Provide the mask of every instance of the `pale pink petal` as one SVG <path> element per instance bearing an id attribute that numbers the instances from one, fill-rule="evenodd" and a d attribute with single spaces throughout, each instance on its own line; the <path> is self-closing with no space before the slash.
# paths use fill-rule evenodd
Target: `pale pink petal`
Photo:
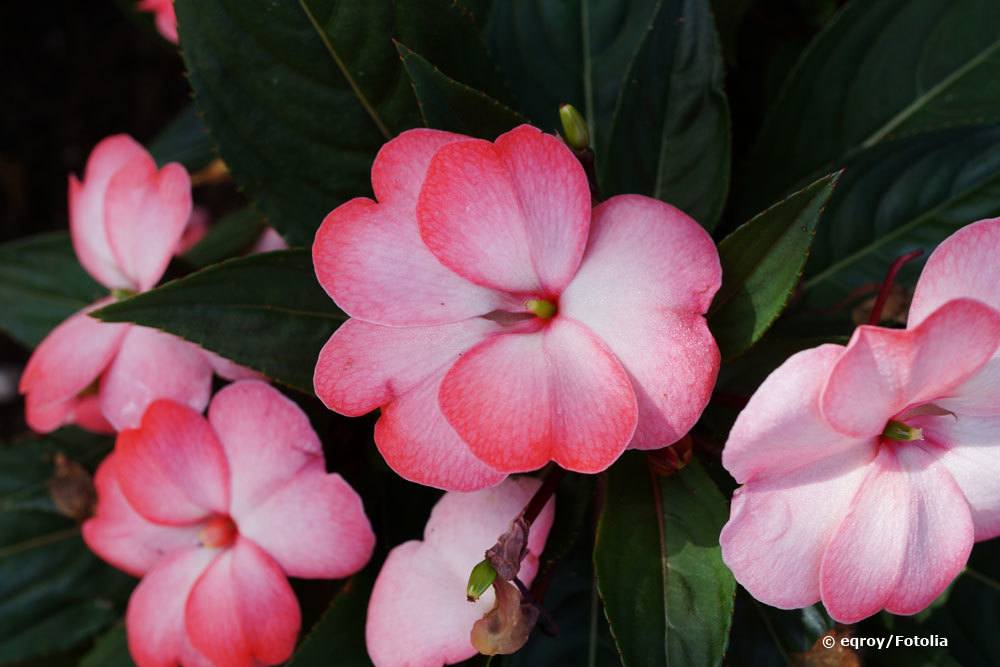
<path id="1" fill-rule="evenodd" d="M 184 254 L 200 242 L 208 232 L 211 219 L 210 211 L 204 207 L 199 205 L 194 205 L 183 232 L 174 250 L 174 254 L 179 256 Z"/>
<path id="2" fill-rule="evenodd" d="M 194 522 L 214 514 L 227 514 L 229 505 L 229 469 L 222 448 L 207 421 L 191 408 L 168 400 L 159 400 L 152 403 L 143 415 L 141 427 L 120 432 L 115 447 L 115 466 L 117 479 L 125 496 L 134 508 L 147 519 L 164 523 L 181 524 Z"/>
<path id="3" fill-rule="evenodd" d="M 248 254 L 253 254 L 285 250 L 289 248 L 288 244 L 280 234 L 272 227 L 268 226 L 262 233 Z"/>
<path id="4" fill-rule="evenodd" d="M 372 322 L 393 325 L 425 325 L 440 324 L 486 314 L 510 302 L 510 296 L 474 284 L 441 264 L 424 244 L 419 235 L 414 212 L 400 205 L 378 204 L 363 197 L 346 202 L 328 215 L 317 232 L 313 248 L 313 261 L 319 282 L 340 307 L 351 316 Z"/>
<path id="5" fill-rule="evenodd" d="M 231 513 L 237 520 L 246 515 L 271 495 L 288 483 L 302 470 L 313 465 L 323 469 L 322 446 L 307 417 L 298 406 L 276 389 L 261 381 L 245 380 L 228 385 L 216 394 L 208 410 L 208 420 L 218 437 L 229 463 L 231 486 Z"/>
<path id="6" fill-rule="evenodd" d="M 113 453 L 100 464 L 94 478 L 98 501 L 94 515 L 82 525 L 82 536 L 88 547 L 104 560 L 134 576 L 141 577 L 163 559 L 179 551 L 185 551 L 199 546 L 198 525 L 176 526 L 151 522 L 138 513 L 129 503 L 123 494 L 117 479 Z"/>
<path id="7" fill-rule="evenodd" d="M 769 605 L 786 609 L 808 606 L 820 600 L 820 568 L 825 548 L 832 534 L 848 511 L 851 501 L 865 476 L 867 467 L 874 454 L 874 441 L 868 450 L 857 448 L 841 454 L 835 454 L 797 469 L 776 471 L 774 475 L 752 479 L 734 493 L 730 518 L 720 535 L 723 559 L 741 585 L 757 599 Z M 778 460 L 782 455 L 776 452 L 773 457 Z"/>
<path id="8" fill-rule="evenodd" d="M 176 248 L 191 215 L 192 203 L 190 178 L 184 167 L 176 163 L 167 164 L 159 172 L 151 159 L 144 155 L 134 159 L 112 177 L 108 185 L 105 203 L 105 226 L 112 251 L 119 267 L 137 290 L 143 291 L 152 287 L 160 280 Z"/>
<path id="9" fill-rule="evenodd" d="M 944 409 L 962 415 L 987 417 L 1000 415 L 1000 349 L 977 373 L 955 388 L 945 397 L 936 400 L 935 404 Z"/>
<path id="10" fill-rule="evenodd" d="M 34 351 L 20 379 L 19 391 L 26 395 L 26 420 L 32 429 L 41 432 L 50 432 L 72 421 L 76 415 L 77 396 L 91 386 L 113 359 L 130 325 L 103 323 L 90 317 L 87 313 L 108 303 L 110 298 L 98 302 L 68 318 L 49 333 Z"/>
<path id="11" fill-rule="evenodd" d="M 174 44 L 178 44 L 177 22 L 173 4 L 173 0 L 142 0 L 137 4 L 137 8 L 141 11 L 155 12 L 155 22 L 157 29 L 164 38 Z"/>
<path id="12" fill-rule="evenodd" d="M 535 470 L 551 460 L 570 470 L 590 473 L 602 471 L 617 459 L 631 439 L 635 428 L 637 410 L 635 393 L 624 369 L 603 343 L 587 329 L 569 318 L 557 317 L 538 332 L 492 336 L 467 352 L 449 371 L 442 382 L 439 398 L 443 414 L 476 456 L 492 467 L 508 473 Z"/>
<path id="13" fill-rule="evenodd" d="M 831 372 L 821 399 L 822 412 L 834 427 L 844 433 L 859 436 L 874 436 L 882 432 L 888 420 L 908 406 L 945 396 L 974 375 L 991 359 L 1000 341 L 1000 312 L 975 301 L 964 299 L 946 303 L 914 329 L 895 330 L 863 325 L 856 330 L 846 350 Z"/>
<path id="14" fill-rule="evenodd" d="M 257 664 L 274 665 L 286 661 L 293 651 L 301 622 L 300 610 L 295 596 L 278 564 L 250 540 L 240 537 L 232 548 L 223 551 L 198 580 L 191 591 L 185 611 L 185 625 L 193 646 L 217 667 L 252 667 Z"/>
<path id="15" fill-rule="evenodd" d="M 760 475 L 775 476 L 851 450 L 867 448 L 873 439 L 852 439 L 832 429 L 820 413 L 819 396 L 830 371 L 846 349 L 839 345 L 827 344 L 794 354 L 766 378 L 736 420 L 723 451 L 723 465 L 738 482 L 744 483 Z"/>
<path id="16" fill-rule="evenodd" d="M 92 277 L 107 288 L 135 288 L 130 280 L 123 272 L 112 252 L 105 225 L 105 199 L 108 186 L 113 176 L 129 163 L 137 159 L 145 159 L 152 165 L 152 159 L 141 145 L 127 135 L 121 134 L 107 137 L 95 146 L 88 159 L 82 184 L 74 175 L 69 177 L 68 199 L 71 237 L 76 254 L 80 262 Z"/>
<path id="17" fill-rule="evenodd" d="M 360 416 L 401 396 L 431 376 L 449 367 L 470 348 L 488 336 L 503 330 L 499 324 L 483 318 L 473 318 L 450 324 L 426 327 L 387 327 L 350 319 L 338 328 L 320 352 L 314 376 L 314 386 L 317 395 L 330 410 L 350 416 Z"/>
<path id="18" fill-rule="evenodd" d="M 590 192 L 583 169 L 567 147 L 558 139 L 524 125 L 498 138 L 496 144 L 475 140 L 451 143 L 440 149 L 432 159 L 416 210 L 422 239 L 443 264 L 477 284 L 512 292 L 556 295 L 566 286 L 578 267 L 587 239 L 590 217 Z"/>
<path id="19" fill-rule="evenodd" d="M 402 133 L 382 146 L 375 158 L 371 172 L 373 190 L 376 198 L 381 204 L 390 203 L 403 209 L 412 215 L 431 160 L 436 152 L 445 145 L 458 141 L 469 140 L 467 136 L 432 129 L 416 128 Z"/>
<path id="20" fill-rule="evenodd" d="M 101 411 L 99 398 L 98 394 L 86 394 L 74 399 L 72 418 L 73 422 L 81 428 L 95 433 L 110 435 L 116 433 L 115 429 L 107 420 Z"/>
<path id="21" fill-rule="evenodd" d="M 307 467 L 245 515 L 238 517 L 240 532 L 263 548 L 290 577 L 343 579 L 359 570 L 369 561 L 375 543 L 375 537 L 358 494 L 339 475 L 326 473 L 318 459 L 315 464 Z"/>
<path id="22" fill-rule="evenodd" d="M 211 390 L 212 367 L 198 347 L 169 334 L 145 327 L 132 326 L 123 340 L 118 354 L 102 378 L 100 388 L 100 400 L 103 412 L 109 422 L 119 430 L 137 426 L 146 407 L 156 399 L 170 399 L 186 405 L 199 412 L 207 405 Z"/>
<path id="23" fill-rule="evenodd" d="M 721 283 L 721 269 L 715 245 L 703 228 L 682 212 L 660 201 L 636 195 L 622 195 L 606 201 L 594 210 L 594 218 L 583 263 L 559 300 L 560 313 L 582 322 L 605 342 L 627 370 L 638 398 L 639 418 L 632 446 L 644 449 L 661 447 L 677 441 L 694 425 L 708 401 L 719 369 L 719 351 L 703 317 Z"/>
<path id="24" fill-rule="evenodd" d="M 854 623 L 884 608 L 892 613 L 913 614 L 929 605 L 965 566 L 973 541 L 973 529 L 969 511 L 961 492 L 948 473 L 918 445 L 907 443 L 899 447 L 883 446 L 853 502 L 851 509 L 831 539 L 821 566 L 821 593 L 824 604 L 833 618 L 844 623 Z"/>
<path id="25" fill-rule="evenodd" d="M 971 509 L 976 541 L 993 538 L 1000 535 L 1000 443 L 1000 416 L 988 417 L 973 417 L 962 415 L 924 416 L 918 417 L 909 422 L 913 427 L 922 428 L 924 439 L 943 448 L 939 455 L 940 464 L 948 470 L 962 492 Z"/>
<path id="26" fill-rule="evenodd" d="M 227 380 L 232 381 L 247 379 L 264 379 L 263 375 L 246 367 L 236 363 L 217 354 L 208 350 L 203 350 L 215 374 Z"/>
<path id="27" fill-rule="evenodd" d="M 129 652 L 138 667 L 175 667 L 180 664 L 187 666 L 203 664 L 197 657 L 187 638 L 184 616 L 185 605 L 194 584 L 219 553 L 213 549 L 196 548 L 171 554 L 158 563 L 142 580 L 133 592 L 129 602 L 126 618 Z"/>
<path id="28" fill-rule="evenodd" d="M 940 244 L 927 261 L 915 289 L 908 317 L 908 327 L 915 327 L 946 302 L 958 298 L 973 298 L 1000 310 L 1000 260 L 1000 218 L 992 218 L 971 224 L 957 231 Z"/>

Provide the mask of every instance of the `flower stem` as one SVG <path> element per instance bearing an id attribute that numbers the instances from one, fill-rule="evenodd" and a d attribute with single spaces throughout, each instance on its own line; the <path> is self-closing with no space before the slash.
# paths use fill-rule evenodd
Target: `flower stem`
<path id="1" fill-rule="evenodd" d="M 897 258 L 890 267 L 882 284 L 870 315 L 868 325 L 877 325 L 881 322 L 883 309 L 890 293 L 894 281 L 898 273 L 905 264 L 923 254 L 923 249 L 916 249 Z"/>

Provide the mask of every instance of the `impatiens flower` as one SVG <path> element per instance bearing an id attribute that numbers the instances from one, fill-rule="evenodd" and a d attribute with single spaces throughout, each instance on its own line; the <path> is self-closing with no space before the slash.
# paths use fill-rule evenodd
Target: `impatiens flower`
<path id="1" fill-rule="evenodd" d="M 539 486 L 538 480 L 527 478 L 509 478 L 496 487 L 469 493 L 447 492 L 436 504 L 426 525 L 423 541 L 409 541 L 394 548 L 383 565 L 370 598 L 366 629 L 366 641 L 369 654 L 376 667 L 438 667 L 463 661 L 477 654 L 470 638 L 474 624 L 494 607 L 495 595 L 491 588 L 476 603 L 466 600 L 466 586 L 473 567 L 484 558 L 484 554 L 510 526 Z M 526 557 L 517 576 L 526 585 L 530 585 L 535 576 L 554 516 L 554 500 L 550 500 L 531 526 Z"/>
<path id="2" fill-rule="evenodd" d="M 213 370 L 227 379 L 253 377 L 250 371 L 170 335 L 152 329 L 126 324 L 102 323 L 86 314 L 113 301 L 107 297 L 74 315 L 51 331 L 35 350 L 21 378 L 20 391 L 26 396 L 26 420 L 31 429 L 46 433 L 71 422 L 94 431 L 109 431 L 136 426 L 147 405 L 156 398 L 171 398 L 200 411 L 208 404 Z M 153 159 L 143 147 L 126 135 L 115 135 L 100 142 L 89 157 L 83 182 L 71 176 L 69 182 L 70 232 L 78 259 L 91 276 L 109 290 L 129 293 L 148 290 L 160 280 L 186 226 L 192 209 L 190 181 L 185 168 L 173 162 L 158 170 Z"/>
<path id="3" fill-rule="evenodd" d="M 681 438 L 701 415 L 717 374 L 720 356 L 703 316 L 720 284 L 720 261 L 709 235 L 683 212 L 655 199 L 630 195 L 614 197 L 592 209 L 586 174 L 569 149 L 556 138 L 524 125 L 490 142 L 432 130 L 410 130 L 383 146 L 371 170 L 375 199 L 354 198 L 327 215 L 312 246 L 316 273 L 323 287 L 351 318 L 335 332 L 320 354 L 314 377 L 315 391 L 328 407 L 344 415 L 360 415 L 381 407 L 374 440 L 389 465 L 406 479 L 451 490 L 469 490 L 496 484 L 510 473 L 534 470 L 553 460 L 570 471 L 595 472 L 606 469 L 627 447 L 660 448 Z"/>
<path id="4" fill-rule="evenodd" d="M 974 541 L 1000 535 L 1000 369 L 996 355 L 1000 344 L 1000 219 L 970 225 L 942 243 L 929 260 L 918 284 L 906 330 L 858 327 L 847 346 L 825 345 L 795 354 L 766 379 L 736 421 L 723 454 L 723 464 L 743 486 L 734 495 L 731 518 L 721 534 L 723 557 L 740 583 L 759 599 L 780 608 L 802 607 L 822 600 L 832 617 L 850 624 L 884 609 L 896 614 L 912 614 L 926 607 L 963 570 Z"/>
<path id="5" fill-rule="evenodd" d="M 98 504 L 95 516 L 83 524 L 83 537 L 91 549 L 115 566 L 142 579 L 129 601 L 126 624 L 130 653 L 139 667 L 210 665 L 232 667 L 280 664 L 291 655 L 300 627 L 300 608 L 286 577 L 343 578 L 361 569 L 371 555 L 375 539 L 358 495 L 338 474 L 327 474 L 320 442 L 301 409 L 264 382 L 240 381 L 220 390 L 211 403 L 207 420 L 189 407 L 162 399 L 149 406 L 138 429 L 121 431 L 112 454 L 101 464 L 96 476 Z"/>
<path id="6" fill-rule="evenodd" d="M 174 44 L 179 42 L 177 27 L 177 22 L 173 0 L 141 0 L 136 6 L 138 10 L 143 11 L 150 12 L 155 15 L 154 19 L 157 29 L 163 37 Z"/>

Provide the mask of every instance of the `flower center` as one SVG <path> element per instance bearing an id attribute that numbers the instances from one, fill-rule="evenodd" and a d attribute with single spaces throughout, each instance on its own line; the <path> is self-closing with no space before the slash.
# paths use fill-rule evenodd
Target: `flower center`
<path id="1" fill-rule="evenodd" d="M 235 541 L 238 534 L 237 526 L 229 516 L 215 516 L 208 520 L 199 534 L 199 540 L 203 546 L 211 548 L 222 548 L 230 546 Z"/>
<path id="2" fill-rule="evenodd" d="M 924 439 L 922 429 L 910 426 L 902 421 L 890 420 L 887 424 L 883 432 L 882 436 L 893 441 L 908 442 Z"/>
<path id="3" fill-rule="evenodd" d="M 546 320 L 551 318 L 557 314 L 557 307 L 554 302 L 546 299 L 530 299 L 525 302 L 525 307 L 538 318 Z"/>

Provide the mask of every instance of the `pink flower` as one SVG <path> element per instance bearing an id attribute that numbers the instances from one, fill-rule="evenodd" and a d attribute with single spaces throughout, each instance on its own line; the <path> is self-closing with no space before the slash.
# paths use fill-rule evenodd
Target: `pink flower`
<path id="1" fill-rule="evenodd" d="M 300 608 L 286 577 L 343 578 L 362 568 L 371 555 L 375 539 L 358 495 L 339 475 L 326 473 L 320 442 L 301 409 L 270 386 L 260 381 L 240 381 L 220 390 L 211 403 L 207 420 L 189 407 L 167 400 L 155 401 L 146 412 L 138 429 L 120 432 L 115 449 L 97 471 L 98 504 L 95 516 L 83 525 L 83 536 L 90 548 L 113 565 L 143 579 L 129 601 L 126 623 L 130 652 L 139 667 L 183 665 L 246 666 L 283 663 L 292 653 L 300 625 Z"/>
<path id="2" fill-rule="evenodd" d="M 736 421 L 722 457 L 724 465 L 743 486 L 734 495 L 731 518 L 721 534 L 723 556 L 739 582 L 761 601 L 782 608 L 804 607 L 821 599 L 833 618 L 850 624 L 884 609 L 896 614 L 912 614 L 926 607 L 963 570 L 973 542 L 1000 535 L 1000 335 L 1000 218 L 969 225 L 941 244 L 927 263 L 917 287 L 906 331 L 860 326 L 847 346 L 825 345 L 795 354 L 767 378 Z"/>
<path id="3" fill-rule="evenodd" d="M 173 0 L 141 0 L 136 6 L 139 11 L 143 11 L 150 12 L 155 14 L 155 22 L 157 29 L 163 37 L 172 43 L 176 45 L 179 41 L 177 29 L 177 21 L 174 7 Z"/>
<path id="4" fill-rule="evenodd" d="M 412 540 L 397 546 L 391 551 L 378 576 L 369 603 L 366 630 L 367 651 L 376 667 L 437 667 L 466 660 L 477 653 L 470 640 L 473 625 L 494 606 L 494 593 L 492 587 L 475 604 L 466 600 L 466 586 L 473 567 L 484 558 L 484 553 L 511 524 L 540 485 L 537 479 L 509 478 L 498 486 L 470 493 L 446 493 L 436 504 L 426 525 L 423 541 Z M 531 526 L 528 541 L 528 555 L 522 563 L 518 578 L 528 586 L 534 579 L 554 516 L 554 500 L 550 500 Z"/>
<path id="5" fill-rule="evenodd" d="M 261 234 L 250 251 L 250 254 L 262 253 L 288 249 L 289 247 L 287 243 L 281 235 L 272 227 L 268 226 Z"/>
<path id="6" fill-rule="evenodd" d="M 254 377 L 252 372 L 168 334 L 134 325 L 102 323 L 86 314 L 113 301 L 106 297 L 61 323 L 37 346 L 20 380 L 20 390 L 26 397 L 26 420 L 32 429 L 46 433 L 73 422 L 91 430 L 104 432 L 137 426 L 146 406 L 156 398 L 170 398 L 202 411 L 209 401 L 213 370 L 228 379 Z M 190 179 L 180 164 L 168 164 L 159 171 L 147 151 L 127 135 L 116 135 L 100 141 L 89 157 L 83 182 L 69 176 L 70 231 L 77 258 L 94 279 L 109 289 L 141 292 L 154 286 L 162 276 L 184 230 L 192 209 Z"/>
<path id="7" fill-rule="evenodd" d="M 677 441 L 694 424 L 706 404 L 718 370 L 719 354 L 703 316 L 720 284 L 720 261 L 709 235 L 684 213 L 658 200 L 632 195 L 614 197 L 593 209 L 585 172 L 562 141 L 524 125 L 491 142 L 430 130 L 411 130 L 384 145 L 371 170 L 376 201 L 355 198 L 328 214 L 317 234 L 312 253 L 319 282 L 351 318 L 335 332 L 320 354 L 315 373 L 315 391 L 328 407 L 347 416 L 382 408 L 374 440 L 390 467 L 408 480 L 452 490 L 469 490 L 496 484 L 509 473 L 534 470 L 553 460 L 570 471 L 595 472 L 606 469 L 627 447 L 658 448 Z"/>

